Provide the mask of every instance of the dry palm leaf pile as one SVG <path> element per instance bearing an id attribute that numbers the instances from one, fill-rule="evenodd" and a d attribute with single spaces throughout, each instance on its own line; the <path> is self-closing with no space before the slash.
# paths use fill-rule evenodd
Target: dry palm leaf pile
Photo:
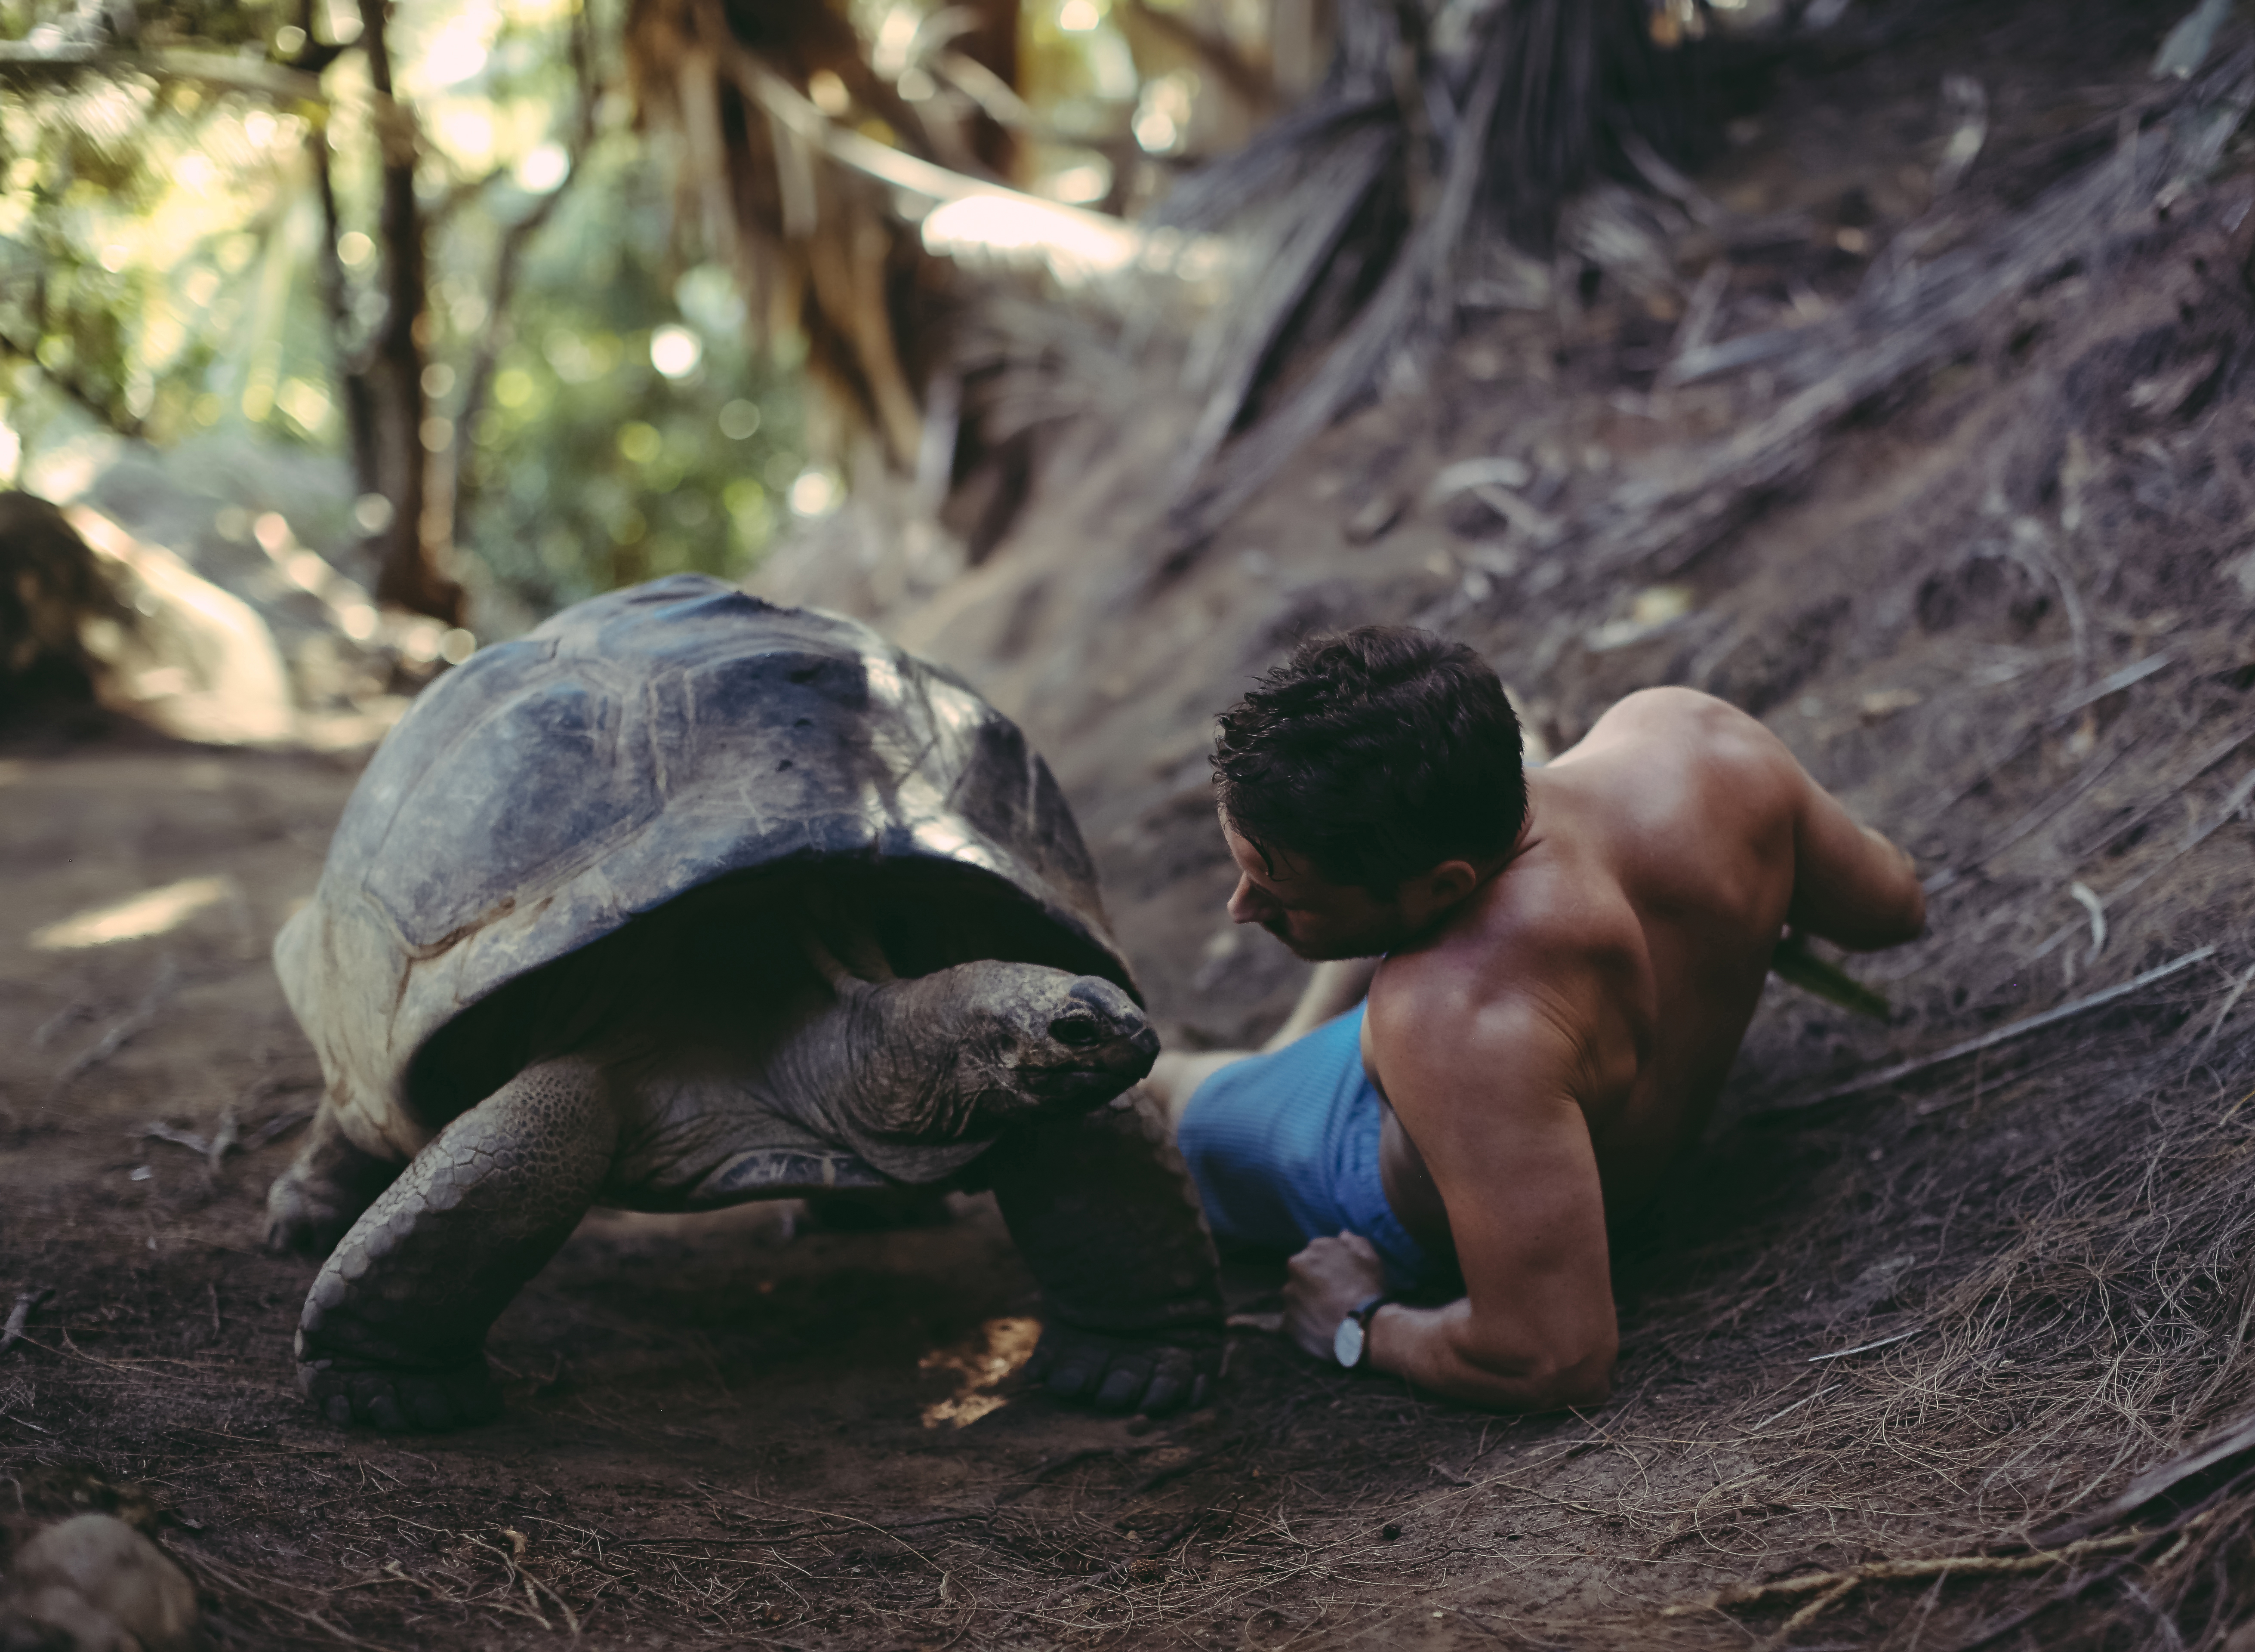
<path id="1" fill-rule="evenodd" d="M 2255 1631 L 2255 167 L 2240 123 L 2255 95 L 2255 45 L 2225 14 L 2079 0 L 1873 4 L 1718 109 L 1732 138 L 1702 160 L 1587 97 L 1594 147 L 1509 186 L 1515 137 L 1455 197 L 1449 123 L 1514 134 L 1531 62 L 1674 63 L 1508 34 L 1572 8 L 1465 7 L 1425 56 L 1346 54 L 1305 116 L 1310 167 L 1372 166 L 1328 256 L 1226 203 L 1327 197 L 1223 175 L 1174 207 L 1198 232 L 1301 248 L 1290 309 L 1240 291 L 1205 332 L 1043 309 L 1050 402 L 1017 520 L 947 581 L 894 580 L 857 504 L 762 572 L 768 589 L 867 611 L 1021 716 L 1067 785 L 1154 1009 L 1183 1044 L 1240 1042 L 1274 1023 L 1297 984 L 1289 960 L 1219 923 L 1227 874 L 1201 756 L 1211 714 L 1305 629 L 1366 618 L 1417 620 L 1488 650 L 1554 748 L 1636 686 L 1689 683 L 1763 715 L 1824 784 L 1917 854 L 1932 894 L 1928 937 L 1851 968 L 1890 1006 L 1883 1021 L 1774 985 L 1700 1160 L 1617 1243 L 1623 1353 L 1617 1398 L 1586 1417 L 1493 1418 L 1317 1365 L 1248 1330 L 1212 1406 L 1153 1426 L 1086 1420 L 1027 1398 L 927 1431 L 920 1410 L 979 1411 L 1032 1300 L 990 1210 L 905 1234 L 790 1233 L 773 1212 L 697 1229 L 592 1222 L 497 1329 L 509 1419 L 409 1447 L 328 1432 L 286 1393 L 286 1349 L 306 1270 L 241 1252 L 310 1061 L 225 903 L 179 950 L 29 958 L 10 935 L 0 1256 L 35 1300 L 0 1368 L 0 1518 L 109 1505 L 158 1525 L 227 1646 L 1339 1647 L 2230 1647 Z M 305 887 L 348 777 L 262 758 L 144 791 L 122 826 L 98 805 L 170 758 L 118 753 L 74 773 L 18 758 L 9 784 L 65 817 L 0 812 L 9 890 L 49 863 L 88 885 L 39 919 L 96 898 L 73 854 L 115 838 L 136 882 L 225 872 L 262 923 Z M 776 136 L 744 7 L 674 29 L 674 86 L 710 70 L 724 152 L 761 163 L 825 129 Z M 852 233 L 804 276 L 850 317 L 909 243 Z M 1411 257 L 1452 200 L 1471 228 L 1441 265 Z M 756 168 L 702 175 L 784 222 Z M 180 1110 L 208 1071 L 232 1109 Z M 894 236 L 882 190 L 853 208 Z M 1413 72 L 1442 63 L 1446 109 Z"/>
<path id="2" fill-rule="evenodd" d="M 1167 1585 L 1071 1618 L 1081 1632 L 1237 1620 L 1256 1644 L 1391 1644 L 1408 1631 L 1516 1645 L 2223 1646 L 2255 1609 L 2255 691 L 2253 179 L 2238 129 L 2255 94 L 2255 47 L 2214 8 L 2153 20 L 2104 6 L 1892 9 L 1928 31 L 1813 70 L 1761 112 L 1775 144 L 1855 186 L 1774 214 L 1647 157 L 1645 286 L 1568 245 L 1550 267 L 1550 312 L 1467 323 L 1407 390 L 1366 362 L 1337 429 L 1298 428 L 1272 476 L 1261 421 L 1218 451 L 1196 403 L 1134 459 L 1060 439 L 1047 495 L 973 579 L 890 609 L 835 565 L 784 561 L 772 583 L 858 602 L 996 686 L 1056 756 L 1097 840 L 1122 925 L 1179 1037 L 1239 1043 L 1272 1023 L 1296 983 L 1282 961 L 1215 926 L 1224 875 L 1198 756 L 1205 717 L 1304 629 L 1374 617 L 1437 625 L 1486 647 L 1555 746 L 1635 686 L 1689 682 L 1765 714 L 1824 781 L 1919 854 L 1933 898 L 1929 937 L 1860 969 L 1893 1006 L 1886 1026 L 1774 988 L 1706 1159 L 1620 1245 L 1625 1354 L 1619 1399 L 1589 1418 L 1494 1423 L 1307 1370 L 1280 1349 L 1248 1340 L 1222 1465 L 1179 1481 Z M 1888 123 L 1916 81 L 1918 198 L 1878 206 L 1901 149 Z M 1282 409 L 1343 360 L 1350 342 L 1283 374 Z M 1141 559 L 1128 573 L 1089 553 L 1090 536 Z M 1177 495 L 1185 455 L 1220 490 Z M 1370 287 L 1336 338 L 1374 321 Z"/>

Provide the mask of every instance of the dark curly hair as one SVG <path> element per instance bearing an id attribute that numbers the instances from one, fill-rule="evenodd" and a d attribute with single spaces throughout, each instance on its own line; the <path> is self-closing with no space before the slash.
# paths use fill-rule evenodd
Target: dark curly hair
<path id="1" fill-rule="evenodd" d="M 1410 627 L 1373 626 L 1309 638 L 1221 717 L 1212 765 L 1221 812 L 1232 826 L 1265 853 L 1281 848 L 1306 860 L 1322 877 L 1390 899 L 1404 880 L 1450 859 L 1485 860 L 1509 850 L 1523 825 L 1527 805 L 1520 723 L 1493 670 L 1471 648 Z"/>

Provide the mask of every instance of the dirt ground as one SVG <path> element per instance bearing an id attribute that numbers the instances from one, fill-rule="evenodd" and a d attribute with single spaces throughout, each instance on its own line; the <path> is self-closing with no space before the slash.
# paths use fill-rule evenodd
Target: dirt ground
<path id="1" fill-rule="evenodd" d="M 291 1388 L 290 1334 L 313 1266 L 258 1251 L 259 1206 L 320 1079 L 264 960 L 275 927 L 309 893 L 354 771 L 348 759 L 196 749 L 121 731 L 17 735 L 0 755 L 0 1295 L 52 1289 L 0 1367 L 0 1527 L 98 1505 L 147 1523 L 202 1585 L 214 1647 L 960 1647 L 1956 1646 L 2058 1592 L 2065 1604 L 2005 1643 L 2216 1646 L 2255 1606 L 2245 1505 L 2109 1582 L 2080 1559 L 1860 1585 L 1788 1627 L 1798 1594 L 1724 1608 L 1716 1590 L 1879 1561 L 1998 1554 L 2255 1402 L 2246 1256 L 2255 1253 L 2255 313 L 2244 271 L 2255 178 L 2229 171 L 2116 266 L 2062 271 L 1996 318 L 1982 345 L 1857 420 L 1805 486 L 1665 580 L 1562 567 L 1492 517 L 1423 496 L 1445 460 L 1504 451 L 1558 477 L 1546 507 L 1563 517 L 1674 464 L 1765 404 L 1751 376 L 1654 394 L 1650 355 L 1666 319 L 1630 303 L 1484 323 L 1418 393 L 1374 404 L 1331 432 L 1197 559 L 1149 566 L 1149 453 L 1065 435 L 1027 521 L 982 567 L 929 593 L 786 557 L 766 587 L 855 608 L 965 671 L 1032 731 L 1072 795 L 1122 937 L 1170 1038 L 1196 1045 L 1245 1040 L 1282 1012 L 1299 967 L 1219 922 L 1226 873 L 1203 779 L 1205 718 L 1305 629 L 1365 618 L 1421 618 L 1488 650 L 1554 748 L 1633 687 L 1688 682 L 1762 714 L 1818 777 L 1915 852 L 1934 893 L 1929 937 L 1856 968 L 1894 1005 L 1882 1025 L 1773 983 L 1704 1156 L 1619 1248 L 1624 1358 L 1616 1400 L 1591 1416 L 1501 1420 L 1318 1367 L 1247 1331 L 1210 1407 L 1164 1423 L 1092 1418 L 989 1381 L 1027 1341 L 1035 1295 L 988 1206 L 963 1199 L 948 1224 L 888 1234 L 826 1231 L 789 1206 L 694 1220 L 597 1215 L 504 1316 L 491 1343 L 510 1409 L 493 1427 L 406 1441 L 329 1429 Z M 1886 235 L 1930 207 L 1905 179 L 1936 158 L 1939 73 L 1978 49 L 1996 117 L 1974 218 L 2044 186 L 2134 97 L 2160 25 L 2125 8 L 1985 5 L 1918 53 L 1814 67 L 1765 92 L 1755 129 L 1702 181 L 1738 212 L 1806 211 L 1821 235 L 1737 257 L 1730 332 L 1861 278 L 1836 230 Z M 1796 1103 L 2191 957 L 2173 974 L 2037 1033 L 1816 1107 Z M 51 925 L 186 883 L 162 932 L 60 946 Z M 1245 1269 L 1236 1294 L 1255 1306 L 1274 1276 Z"/>

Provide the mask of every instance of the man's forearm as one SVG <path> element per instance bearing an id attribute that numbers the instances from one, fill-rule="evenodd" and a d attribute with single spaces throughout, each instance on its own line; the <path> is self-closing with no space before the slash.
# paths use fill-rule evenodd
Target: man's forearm
<path id="1" fill-rule="evenodd" d="M 1393 1303 L 1379 1310 L 1370 1321 L 1369 1363 L 1375 1368 L 1406 1378 L 1417 1386 L 1468 1403 L 1505 1411 L 1532 1413 L 1603 1403 L 1610 1395 L 1616 1347 L 1611 1344 L 1564 1360 L 1538 1356 L 1504 1360 L 1491 1356 L 1475 1359 L 1472 1352 L 1472 1314 L 1470 1298 L 1462 1298 L 1440 1309 L 1417 1309 Z"/>

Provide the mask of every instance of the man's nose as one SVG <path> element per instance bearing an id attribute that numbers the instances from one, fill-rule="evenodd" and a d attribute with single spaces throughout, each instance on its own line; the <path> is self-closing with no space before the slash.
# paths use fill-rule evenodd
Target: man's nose
<path id="1" fill-rule="evenodd" d="M 1267 914 L 1273 903 L 1268 895 L 1247 875 L 1242 874 L 1226 904 L 1226 910 L 1233 922 L 1238 924 L 1257 923 Z"/>

